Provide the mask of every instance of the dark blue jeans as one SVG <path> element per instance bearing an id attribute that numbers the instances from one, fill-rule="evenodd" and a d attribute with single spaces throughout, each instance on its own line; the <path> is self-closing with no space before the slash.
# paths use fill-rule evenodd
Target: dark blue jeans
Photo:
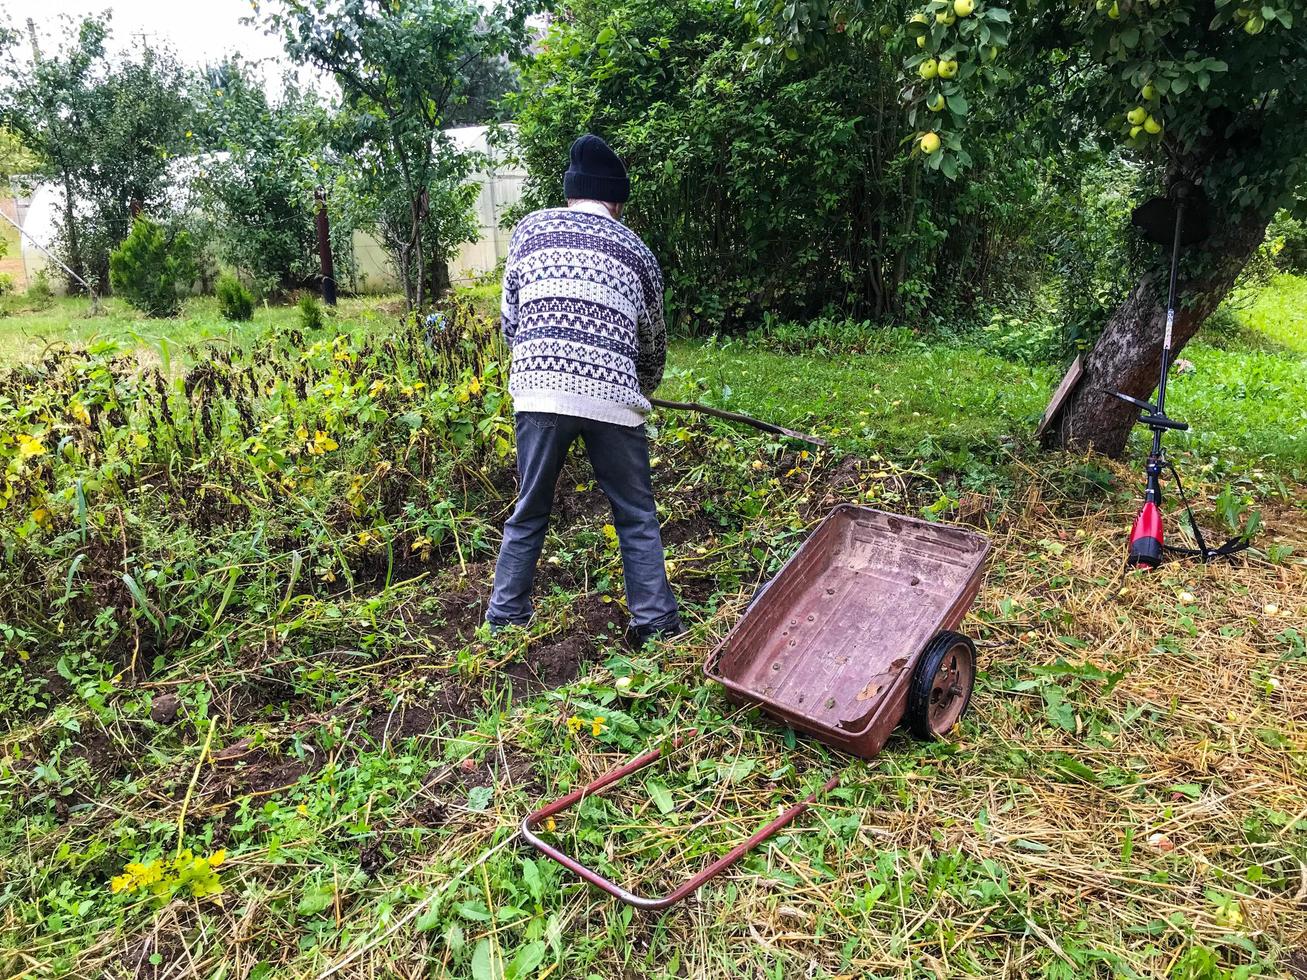
<path id="1" fill-rule="evenodd" d="M 532 615 L 531 593 L 536 569 L 547 531 L 557 480 L 571 444 L 580 436 L 598 482 L 609 501 L 621 551 L 628 608 L 635 628 L 641 632 L 674 634 L 681 630 L 677 604 L 667 579 L 661 535 L 654 502 L 647 439 L 643 426 L 628 427 L 565 415 L 519 411 L 515 417 L 519 495 L 514 511 L 505 526 L 486 620 L 493 625 L 525 624 Z"/>

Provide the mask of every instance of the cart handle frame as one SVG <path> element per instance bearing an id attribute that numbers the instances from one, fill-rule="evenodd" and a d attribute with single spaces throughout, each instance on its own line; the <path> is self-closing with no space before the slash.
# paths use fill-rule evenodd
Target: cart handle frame
<path id="1" fill-rule="evenodd" d="M 707 882 L 738 862 L 745 854 L 786 826 L 808 809 L 818 796 L 828 793 L 839 784 L 839 776 L 832 777 L 822 787 L 788 809 L 726 854 L 702 869 L 668 894 L 660 897 L 645 897 L 620 886 L 540 838 L 535 832 L 535 827 L 544 820 L 570 808 L 587 796 L 595 795 L 609 786 L 650 765 L 663 755 L 663 746 L 643 754 L 554 802 L 531 813 L 524 818 L 520 828 L 522 835 L 534 848 L 594 886 L 630 905 L 645 911 L 659 911 L 676 904 L 695 892 Z M 672 749 L 678 748 L 684 739 L 678 735 L 671 742 Z M 689 730 L 688 737 L 696 734 L 696 730 Z"/>

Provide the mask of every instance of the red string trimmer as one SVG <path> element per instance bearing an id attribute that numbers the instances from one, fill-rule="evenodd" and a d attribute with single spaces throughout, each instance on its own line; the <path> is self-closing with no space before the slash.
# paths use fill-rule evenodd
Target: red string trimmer
<path id="1" fill-rule="evenodd" d="M 1103 391 L 1139 409 L 1138 422 L 1153 432 L 1152 446 L 1146 464 L 1146 487 L 1143 505 L 1131 532 L 1127 561 L 1128 566 L 1144 570 L 1155 568 L 1168 559 L 1195 558 L 1204 563 L 1234 555 L 1250 545 L 1245 535 L 1233 537 L 1217 548 L 1208 547 L 1196 520 L 1175 466 L 1165 455 L 1161 436 L 1168 430 L 1188 431 L 1189 424 L 1166 416 L 1165 402 L 1175 316 L 1179 255 L 1182 246 L 1201 240 L 1207 236 L 1205 198 L 1188 183 L 1179 183 L 1172 188 L 1170 197 L 1154 198 L 1134 210 L 1132 220 L 1149 238 L 1165 246 L 1170 231 L 1171 255 L 1167 306 L 1156 405 L 1109 388 Z M 1175 547 L 1164 543 L 1161 480 L 1167 470 L 1173 478 L 1195 539 L 1196 548 Z M 1192 224 L 1185 228 L 1186 210 L 1191 212 Z"/>

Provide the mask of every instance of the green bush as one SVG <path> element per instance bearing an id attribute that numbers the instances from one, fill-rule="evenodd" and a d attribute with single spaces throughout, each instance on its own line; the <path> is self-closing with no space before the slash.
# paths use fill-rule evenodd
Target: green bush
<path id="1" fill-rule="evenodd" d="M 151 317 L 175 316 L 181 309 L 181 293 L 190 286 L 196 275 L 194 251 L 189 234 L 183 230 L 172 231 L 142 214 L 135 219 L 130 234 L 110 256 L 110 282 L 115 292 L 121 295 L 135 308 Z"/>
<path id="2" fill-rule="evenodd" d="M 229 321 L 243 322 L 252 320 L 253 316 L 254 297 L 236 276 L 228 273 L 219 277 L 215 290 L 222 316 Z"/>
<path id="3" fill-rule="evenodd" d="M 1038 317 L 1029 318 L 995 312 L 980 333 L 980 342 L 984 348 L 1005 358 L 1025 363 L 1034 363 L 1055 358 L 1059 352 L 1059 325 L 1051 320 Z"/>
<path id="4" fill-rule="evenodd" d="M 40 269 L 32 278 L 26 290 L 26 303 L 31 309 L 42 310 L 52 305 L 54 301 L 54 295 L 49 280 L 49 272 L 45 269 Z"/>
<path id="5" fill-rule="evenodd" d="M 1275 257 L 1277 267 L 1284 271 L 1307 275 L 1307 224 L 1282 210 L 1275 217 L 1268 230 L 1268 239 L 1282 244 Z"/>
<path id="6" fill-rule="evenodd" d="M 828 314 L 838 321 L 911 317 L 923 323 L 952 320 L 952 306 L 965 310 L 1005 276 L 1031 267 L 1036 221 L 1026 203 L 1037 199 L 1033 158 L 1020 133 L 995 132 L 971 148 L 980 164 L 966 182 L 950 183 L 938 175 L 922 176 L 901 140 L 911 127 L 900 105 L 901 69 L 897 54 L 878 32 L 852 32 L 831 45 L 826 63 L 767 64 L 741 70 L 753 33 L 731 0 L 690 0 L 680 4 L 627 0 L 617 4 L 573 0 L 527 68 L 515 104 L 516 138 L 528 172 L 524 207 L 558 206 L 569 144 L 585 130 L 603 136 L 625 160 L 633 182 L 627 219 L 663 264 L 670 322 L 684 334 L 749 329 L 767 312 L 794 322 Z M 903 14 L 896 5 L 880 1 L 865 9 L 868 18 L 894 24 Z"/>
<path id="7" fill-rule="evenodd" d="M 324 317 L 323 310 L 316 296 L 310 293 L 303 293 L 300 298 L 297 305 L 300 325 L 304 331 L 316 331 L 324 325 Z"/>

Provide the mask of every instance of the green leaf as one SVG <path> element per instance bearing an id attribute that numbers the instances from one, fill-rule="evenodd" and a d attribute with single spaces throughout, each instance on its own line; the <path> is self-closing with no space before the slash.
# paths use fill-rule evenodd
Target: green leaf
<path id="1" fill-rule="evenodd" d="M 159 621 L 155 618 L 145 594 L 133 576 L 127 573 L 123 573 L 120 578 L 128 588 L 145 616 L 156 629 L 160 628 Z"/>
<path id="2" fill-rule="evenodd" d="M 471 921 L 482 922 L 490 922 L 492 917 L 484 901 L 475 901 L 469 900 L 461 903 L 454 908 L 458 914 Z"/>
<path id="3" fill-rule="evenodd" d="M 1075 731 L 1075 712 L 1072 706 L 1066 702 L 1064 689 L 1058 685 L 1048 685 L 1042 692 L 1045 703 L 1045 716 L 1050 723 L 1067 731 Z"/>
<path id="4" fill-rule="evenodd" d="M 717 764 L 716 770 L 719 779 L 731 784 L 737 783 L 748 777 L 755 767 L 755 760 L 747 759 L 736 759 L 729 763 L 722 762 Z"/>
<path id="5" fill-rule="evenodd" d="M 1017 839 L 1012 842 L 1013 846 L 1020 849 L 1037 853 L 1043 853 L 1051 850 L 1047 845 L 1034 841 L 1023 839 Z"/>
<path id="6" fill-rule="evenodd" d="M 418 918 L 415 927 L 416 931 L 421 932 L 427 932 L 437 927 L 443 919 L 436 904 L 432 903 Z"/>
<path id="7" fill-rule="evenodd" d="M 494 954 L 489 938 L 485 938 L 480 941 L 475 948 L 472 958 L 471 969 L 473 980 L 503 980 L 503 972 L 499 957 Z"/>
<path id="8" fill-rule="evenodd" d="M 960 92 L 947 96 L 946 101 L 949 108 L 952 112 L 960 116 L 964 116 L 968 114 L 969 110 L 969 105 L 964 95 Z"/>
<path id="9" fill-rule="evenodd" d="M 66 578 L 64 599 L 66 600 L 71 597 L 73 580 L 76 573 L 85 558 L 85 553 L 79 553 L 74 559 L 70 565 Z"/>
<path id="10" fill-rule="evenodd" d="M 596 43 L 601 46 L 609 44 L 616 36 L 616 31 L 611 27 L 606 27 L 599 32 L 596 38 Z"/>
<path id="11" fill-rule="evenodd" d="M 539 869 L 534 860 L 527 858 L 523 860 L 523 871 L 522 876 L 531 897 L 538 901 L 543 897 L 543 884 Z"/>
<path id="12" fill-rule="evenodd" d="M 674 811 L 675 807 L 673 799 L 667 788 L 657 781 L 652 779 L 647 781 L 646 786 L 648 792 L 661 814 L 666 815 Z"/>
<path id="13" fill-rule="evenodd" d="M 520 980 L 533 974 L 544 960 L 547 945 L 542 941 L 534 941 L 520 949 L 509 964 L 505 973 L 506 980 Z"/>
<path id="14" fill-rule="evenodd" d="M 332 904 L 334 897 L 334 890 L 330 888 L 319 887 L 308 890 L 303 896 L 297 906 L 297 913 L 303 916 L 310 916 L 318 914 Z"/>
<path id="15" fill-rule="evenodd" d="M 1262 517 L 1260 510 L 1255 510 L 1250 513 L 1248 520 L 1240 533 L 1241 538 L 1251 541 L 1261 527 Z"/>
<path id="16" fill-rule="evenodd" d="M 482 787 L 474 787 L 468 792 L 467 808 L 475 812 L 481 812 L 486 810 L 493 796 L 494 791 L 493 787 L 486 786 Z"/>
<path id="17" fill-rule="evenodd" d="M 1050 755 L 1050 762 L 1053 767 L 1065 774 L 1095 785 L 1100 783 L 1097 773 L 1088 766 L 1063 752 L 1057 752 Z M 1074 721 L 1072 717 L 1072 731 L 1074 727 Z"/>

